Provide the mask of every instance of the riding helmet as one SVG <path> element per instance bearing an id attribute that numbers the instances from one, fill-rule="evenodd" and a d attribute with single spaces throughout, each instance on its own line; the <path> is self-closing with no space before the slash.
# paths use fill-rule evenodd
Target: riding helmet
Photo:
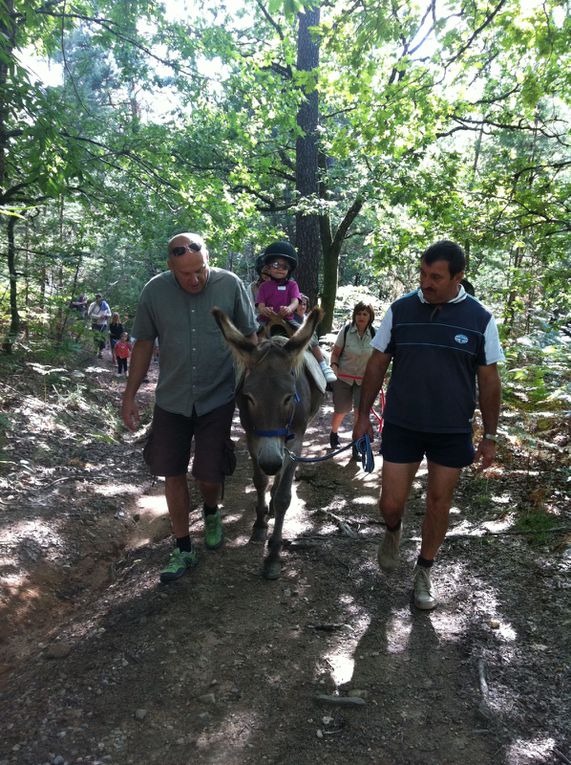
<path id="1" fill-rule="evenodd" d="M 298 264 L 298 255 L 294 247 L 287 241 L 282 240 L 280 241 L 274 242 L 267 246 L 263 253 L 263 263 L 265 264 L 270 262 L 277 257 L 282 257 L 287 261 L 290 267 L 290 274 L 294 271 Z"/>

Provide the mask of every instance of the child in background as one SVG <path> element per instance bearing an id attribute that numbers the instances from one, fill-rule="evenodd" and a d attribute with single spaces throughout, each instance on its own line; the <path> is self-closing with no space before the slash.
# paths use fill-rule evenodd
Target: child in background
<path id="1" fill-rule="evenodd" d="M 295 312 L 295 321 L 304 322 L 306 317 L 309 305 L 309 300 L 307 296 L 300 292 L 299 304 Z"/>
<path id="2" fill-rule="evenodd" d="M 128 337 L 129 337 L 127 332 L 123 332 L 119 341 L 115 345 L 115 354 L 117 361 L 119 377 L 123 373 L 127 376 L 128 368 L 128 361 L 131 350 L 131 345 L 129 342 Z"/>
<path id="3" fill-rule="evenodd" d="M 114 312 L 109 326 L 109 331 L 110 345 L 112 357 L 112 363 L 114 364 L 116 360 L 114 349 L 117 342 L 121 339 L 124 329 L 120 319 L 119 313 Z"/>
<path id="4" fill-rule="evenodd" d="M 292 245 L 285 241 L 281 241 L 270 244 L 263 252 L 263 264 L 269 268 L 270 280 L 266 281 L 260 285 L 257 296 L 257 306 L 259 314 L 259 321 L 265 323 L 271 316 L 276 315 L 298 327 L 303 323 L 303 319 L 297 312 L 301 298 L 298 284 L 291 276 L 298 263 L 298 255 Z M 336 381 L 336 376 L 326 360 L 316 338 L 310 344 L 311 352 L 318 362 L 326 382 L 330 385 Z"/>
<path id="5" fill-rule="evenodd" d="M 258 278 L 247 287 L 247 292 L 255 312 L 258 316 L 257 297 L 260 286 L 265 282 L 270 280 L 269 268 L 264 263 L 264 255 L 262 254 L 256 258 L 255 267 L 256 273 L 258 274 Z"/>

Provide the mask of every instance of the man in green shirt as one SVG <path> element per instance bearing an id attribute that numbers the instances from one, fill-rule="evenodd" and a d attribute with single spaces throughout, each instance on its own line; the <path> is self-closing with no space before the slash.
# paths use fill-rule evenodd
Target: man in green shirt
<path id="1" fill-rule="evenodd" d="M 168 243 L 168 270 L 151 279 L 142 290 L 132 333 L 135 338 L 128 380 L 123 398 L 122 417 L 127 427 L 134 431 L 139 426 L 139 413 L 135 396 L 149 368 L 156 337 L 160 344 L 161 360 L 151 432 L 144 451 L 145 459 L 154 475 L 165 476 L 165 495 L 176 543 L 168 564 L 161 572 L 161 582 L 168 582 L 180 577 L 197 562 L 197 554 L 191 543 L 189 532 L 190 501 L 187 476 L 191 444 L 195 439 L 195 452 L 192 469 L 204 502 L 205 542 L 207 549 L 217 549 L 223 544 L 223 530 L 218 503 L 231 444 L 230 433 L 234 407 L 235 380 L 232 356 L 211 313 L 213 306 L 219 306 L 249 339 L 256 343 L 256 321 L 245 287 L 237 276 L 227 271 L 209 266 L 207 249 L 202 237 L 192 232 L 175 235 Z"/>

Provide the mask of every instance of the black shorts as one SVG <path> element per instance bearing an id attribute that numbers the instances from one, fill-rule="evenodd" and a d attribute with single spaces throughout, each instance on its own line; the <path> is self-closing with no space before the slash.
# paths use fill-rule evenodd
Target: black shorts
<path id="1" fill-rule="evenodd" d="M 144 458 L 153 475 L 169 477 L 186 474 L 190 458 L 192 439 L 195 438 L 195 450 L 192 468 L 192 474 L 197 480 L 209 483 L 222 483 L 227 473 L 228 452 L 234 449 L 230 434 L 235 405 L 233 401 L 201 416 L 194 414 L 190 417 L 169 412 L 155 405 L 151 430 L 143 452 Z"/>
<path id="2" fill-rule="evenodd" d="M 462 468 L 472 464 L 475 452 L 472 441 L 472 433 L 439 433 L 414 431 L 385 422 L 382 433 L 381 453 L 384 459 L 389 462 L 404 464 L 409 464 L 420 462 L 425 455 L 429 461 L 442 466 L 454 468 Z"/>

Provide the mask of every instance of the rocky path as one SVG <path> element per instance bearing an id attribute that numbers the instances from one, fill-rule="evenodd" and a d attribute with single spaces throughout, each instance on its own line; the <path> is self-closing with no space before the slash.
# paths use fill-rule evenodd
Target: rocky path
<path id="1" fill-rule="evenodd" d="M 284 575 L 278 582 L 265 582 L 259 575 L 263 549 L 247 544 L 254 511 L 246 450 L 237 422 L 238 469 L 227 486 L 223 509 L 227 544 L 218 552 L 205 551 L 199 510 L 192 511 L 192 534 L 199 544 L 200 564 L 192 573 L 168 587 L 159 587 L 157 573 L 171 545 L 161 486 L 152 486 L 140 458 L 141 444 L 126 434 L 113 417 L 121 386 L 104 363 L 75 382 L 97 379 L 79 395 L 71 373 L 54 373 L 71 380 L 43 397 L 30 388 L 11 400 L 5 387 L 3 411 L 9 413 L 12 439 L 7 440 L 0 489 L 2 604 L 0 765 L 93 765 L 280 764 L 471 765 L 569 763 L 569 560 L 556 532 L 538 543 L 514 531 L 510 508 L 530 475 L 514 463 L 483 478 L 468 470 L 464 475 L 436 573 L 443 602 L 433 613 L 417 613 L 410 605 L 410 586 L 422 515 L 424 480 L 420 474 L 408 509 L 401 567 L 388 578 L 376 565 L 376 546 L 382 530 L 377 511 L 378 469 L 369 477 L 344 454 L 327 463 L 299 469 L 294 500 L 287 517 Z M 308 451 L 324 452 L 331 408 L 326 406 L 307 437 Z M 153 373 L 143 396 L 152 404 Z"/>

